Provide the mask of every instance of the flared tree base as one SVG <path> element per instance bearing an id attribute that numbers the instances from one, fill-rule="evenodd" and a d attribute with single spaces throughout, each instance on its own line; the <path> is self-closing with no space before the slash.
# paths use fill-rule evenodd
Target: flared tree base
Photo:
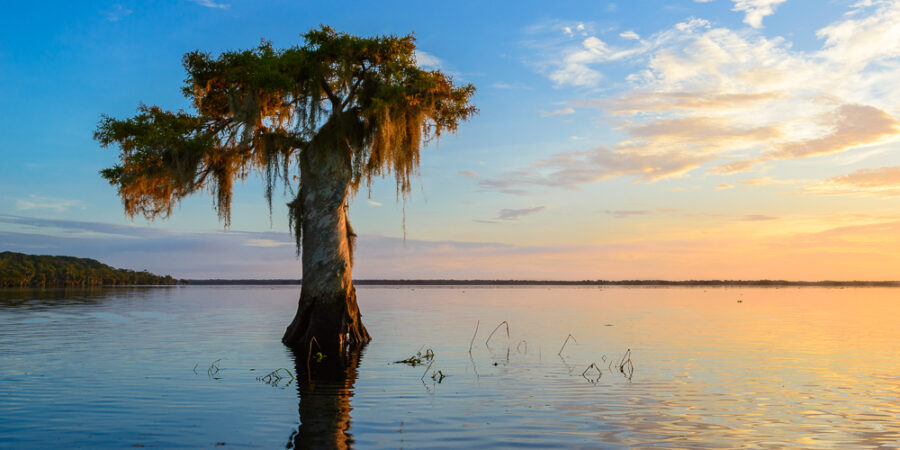
<path id="1" fill-rule="evenodd" d="M 351 287 L 347 290 L 327 294 L 311 293 L 302 289 L 297 313 L 286 331 L 282 341 L 287 346 L 297 350 L 315 353 L 320 352 L 325 355 L 343 354 L 349 349 L 356 349 L 370 341 L 371 337 L 362 323 L 361 316 L 357 303 L 355 288 Z"/>

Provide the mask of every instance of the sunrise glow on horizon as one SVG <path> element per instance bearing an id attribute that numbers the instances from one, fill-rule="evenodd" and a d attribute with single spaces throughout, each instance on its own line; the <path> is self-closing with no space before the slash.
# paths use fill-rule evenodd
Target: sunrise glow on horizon
<path id="1" fill-rule="evenodd" d="M 259 173 L 251 176 L 235 191 L 231 227 L 224 231 L 207 195 L 186 199 L 167 221 L 125 218 L 117 193 L 97 173 L 115 161 L 115 151 L 101 148 L 91 137 L 102 113 L 126 118 L 140 102 L 175 110 L 191 106 L 180 94 L 183 79 L 182 54 L 197 49 L 213 53 L 256 46 L 262 37 L 280 48 L 299 44 L 299 34 L 323 23 L 355 35 L 416 33 L 418 65 L 441 70 L 478 89 L 473 101 L 481 113 L 423 151 L 421 173 L 404 208 L 389 177 L 355 197 L 349 214 L 359 238 L 353 277 L 405 279 L 673 279 L 900 280 L 900 88 L 900 0 L 737 0 L 611 1 L 550 5 L 534 2 L 433 9 L 418 7 L 410 15 L 396 14 L 399 4 L 348 7 L 204 0 L 164 2 L 150 6 L 126 2 L 49 7 L 36 4 L 10 6 L 0 34 L 0 109 L 6 130 L 0 137 L 0 250 L 96 258 L 111 265 L 188 278 L 299 278 L 300 270 L 280 191 L 270 218 Z"/>

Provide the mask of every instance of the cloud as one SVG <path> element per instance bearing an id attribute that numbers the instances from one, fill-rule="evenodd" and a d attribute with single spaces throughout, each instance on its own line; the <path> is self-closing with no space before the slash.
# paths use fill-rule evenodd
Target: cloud
<path id="1" fill-rule="evenodd" d="M 522 217 L 536 213 L 541 211 L 546 208 L 543 206 L 538 206 L 536 207 L 520 209 L 501 209 L 498 214 L 497 220 L 504 220 L 513 221 L 517 220 Z"/>
<path id="2" fill-rule="evenodd" d="M 805 186 L 803 193 L 810 195 L 871 195 L 887 197 L 895 197 L 900 196 L 900 166 L 891 166 L 872 169 L 861 169 L 846 175 L 831 178 L 818 183 Z"/>
<path id="3" fill-rule="evenodd" d="M 278 241 L 270 239 L 247 239 L 243 245 L 251 247 L 259 247 L 266 248 L 286 246 L 291 246 L 295 245 L 295 242 Z"/>
<path id="4" fill-rule="evenodd" d="M 424 68 L 437 70 L 443 68 L 443 61 L 439 58 L 429 53 L 422 50 L 417 49 L 415 52 L 415 59 L 419 66 Z"/>
<path id="5" fill-rule="evenodd" d="M 900 90 L 893 88 L 900 74 L 900 1 L 881 1 L 851 6 L 851 13 L 817 31 L 822 44 L 818 50 L 798 51 L 784 37 L 770 37 L 752 30 L 735 30 L 714 26 L 704 19 L 691 19 L 641 39 L 613 45 L 592 34 L 574 41 L 551 43 L 541 50 L 546 59 L 538 68 L 560 87 L 571 86 L 581 92 L 605 84 L 604 97 L 570 101 L 568 107 L 598 109 L 621 135 L 617 141 L 582 153 L 581 162 L 606 161 L 566 173 L 574 176 L 572 183 L 548 180 L 548 173 L 531 167 L 510 171 L 498 180 L 484 180 L 484 185 L 563 186 L 604 180 L 616 176 L 632 176 L 640 182 L 682 176 L 703 166 L 709 173 L 723 175 L 761 170 L 781 161 L 853 153 L 856 162 L 889 148 L 861 154 L 857 149 L 877 144 L 890 145 L 900 141 Z M 737 0 L 734 7 L 745 13 L 752 24 L 775 11 L 781 0 Z M 625 67 L 628 71 L 621 81 L 605 78 Z"/>
<path id="6" fill-rule="evenodd" d="M 558 109 L 550 111 L 541 110 L 540 115 L 542 117 L 548 117 L 574 114 L 575 112 L 574 108 L 570 107 L 566 107 L 564 108 Z"/>
<path id="7" fill-rule="evenodd" d="M 635 32 L 633 30 L 629 30 L 619 34 L 619 36 L 625 39 L 636 40 L 640 40 L 640 35 L 639 35 Z"/>
<path id="8" fill-rule="evenodd" d="M 367 199 L 367 204 L 377 207 L 382 206 L 382 203 L 369 199 Z"/>
<path id="9" fill-rule="evenodd" d="M 715 189 L 718 190 L 725 190 L 734 188 L 734 186 L 730 184 L 722 184 L 715 186 Z"/>
<path id="10" fill-rule="evenodd" d="M 631 240 L 579 245 L 514 245 L 492 242 L 432 241 L 363 234 L 359 237 L 353 278 L 455 279 L 689 279 L 754 278 L 819 280 L 824 279 L 894 279 L 900 262 L 900 222 L 867 218 L 865 223 L 848 222 L 845 226 L 822 225 L 819 220 L 815 231 L 786 232 L 773 238 L 723 232 L 728 238 L 680 238 L 639 237 Z M 0 214 L 0 248 L 11 251 L 95 258 L 112 266 L 172 275 L 181 278 L 262 278 L 299 279 L 302 266 L 291 247 L 294 237 L 285 232 L 218 231 L 214 232 L 181 232 L 144 227 L 91 222 L 58 221 Z M 284 245 L 269 247 L 243 246 L 249 239 L 270 240 Z M 88 236 L 84 230 L 114 233 Z M 19 230 L 9 230 L 11 226 L 23 227 Z"/>
<path id="11" fill-rule="evenodd" d="M 759 214 L 751 214 L 749 215 L 745 215 L 741 220 L 748 221 L 768 221 L 780 219 L 777 217 Z"/>
<path id="12" fill-rule="evenodd" d="M 616 218 L 620 218 L 624 219 L 633 217 L 638 216 L 644 216 L 648 215 L 653 212 L 649 210 L 607 210 L 603 212 Z"/>
<path id="13" fill-rule="evenodd" d="M 478 178 L 480 175 L 478 172 L 467 170 L 463 171 L 459 171 L 458 174 L 464 177 L 472 179 Z"/>
<path id="14" fill-rule="evenodd" d="M 229 9 L 231 5 L 224 3 L 219 3 L 213 0 L 189 0 L 192 2 L 199 5 L 207 8 L 218 9 Z"/>
<path id="15" fill-rule="evenodd" d="M 133 10 L 125 8 L 122 4 L 115 4 L 111 9 L 105 12 L 106 19 L 112 22 L 116 22 L 129 15 L 132 14 Z"/>
<path id="16" fill-rule="evenodd" d="M 84 210 L 84 204 L 77 200 L 70 200 L 57 198 L 53 198 L 34 195 L 30 195 L 25 199 L 18 199 L 16 202 L 17 209 L 22 211 L 33 210 L 52 210 L 58 212 L 63 212 L 73 207 L 79 207 Z"/>
<path id="17" fill-rule="evenodd" d="M 762 28 L 762 21 L 764 17 L 774 14 L 775 10 L 780 4 L 787 0 L 732 0 L 734 4 L 733 11 L 740 11 L 745 12 L 744 22 L 754 28 Z"/>
<path id="18" fill-rule="evenodd" d="M 613 115 L 628 115 L 639 113 L 674 111 L 705 110 L 720 110 L 781 98 L 783 94 L 775 92 L 745 93 L 722 93 L 698 91 L 686 92 L 646 92 L 636 91 L 614 99 L 606 99 L 584 100 L 571 102 L 572 106 L 599 108 Z"/>
<path id="19" fill-rule="evenodd" d="M 531 167 L 506 172 L 495 178 L 484 178 L 478 182 L 483 188 L 518 194 L 527 192 L 524 188 L 543 187 L 575 189 L 584 184 L 596 182 L 619 176 L 633 176 L 636 180 L 651 182 L 669 178 L 680 177 L 709 160 L 709 157 L 674 150 L 661 153 L 652 153 L 644 151 L 614 151 L 601 146 L 589 151 L 561 153 L 535 163 Z"/>
<path id="20" fill-rule="evenodd" d="M 823 116 L 832 129 L 830 133 L 822 137 L 809 140 L 789 143 L 785 144 L 778 150 L 767 156 L 772 159 L 797 158 L 836 153 L 865 144 L 877 143 L 887 137 L 896 135 L 898 131 L 899 121 L 884 111 L 871 106 L 852 104 L 846 104 Z"/>
<path id="21" fill-rule="evenodd" d="M 522 90 L 531 90 L 530 87 L 522 83 L 514 83 L 496 82 L 491 85 L 492 88 L 496 89 L 509 90 L 513 89 Z"/>

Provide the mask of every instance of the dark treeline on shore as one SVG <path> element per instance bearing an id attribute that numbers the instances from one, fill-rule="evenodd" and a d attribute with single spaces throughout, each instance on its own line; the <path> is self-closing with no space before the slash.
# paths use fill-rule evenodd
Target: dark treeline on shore
<path id="1" fill-rule="evenodd" d="M 608 286 L 755 286 L 764 287 L 768 286 L 779 287 L 786 286 L 851 287 L 900 287 L 900 281 L 799 281 L 777 280 L 686 280 L 680 281 L 658 280 L 592 280 L 570 281 L 536 280 L 420 280 L 383 279 L 385 280 L 354 280 L 355 285 L 370 285 L 455 286 Z M 193 285 L 299 285 L 301 280 L 291 279 L 252 279 L 242 280 L 220 279 L 206 279 L 202 280 L 185 280 L 186 283 Z"/>
<path id="2" fill-rule="evenodd" d="M 11 252 L 0 252 L 0 287 L 75 287 L 125 285 L 174 285 L 180 281 L 170 276 L 159 276 L 146 271 L 136 271 L 124 269 L 117 269 L 92 259 L 63 256 L 30 255 Z"/>

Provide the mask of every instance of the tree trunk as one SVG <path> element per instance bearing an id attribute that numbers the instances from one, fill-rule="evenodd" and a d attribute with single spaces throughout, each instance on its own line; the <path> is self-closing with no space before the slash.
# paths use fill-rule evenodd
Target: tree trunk
<path id="1" fill-rule="evenodd" d="M 325 147 L 317 146 L 304 150 L 300 156 L 301 187 L 298 196 L 300 211 L 294 226 L 302 228 L 302 286 L 297 313 L 286 331 L 282 341 L 287 346 L 313 352 L 320 351 L 327 356 L 344 352 L 350 346 L 355 347 L 367 343 L 371 338 L 362 323 L 351 278 L 353 244 L 354 234 L 346 216 L 351 170 L 351 151 L 345 144 Z"/>

